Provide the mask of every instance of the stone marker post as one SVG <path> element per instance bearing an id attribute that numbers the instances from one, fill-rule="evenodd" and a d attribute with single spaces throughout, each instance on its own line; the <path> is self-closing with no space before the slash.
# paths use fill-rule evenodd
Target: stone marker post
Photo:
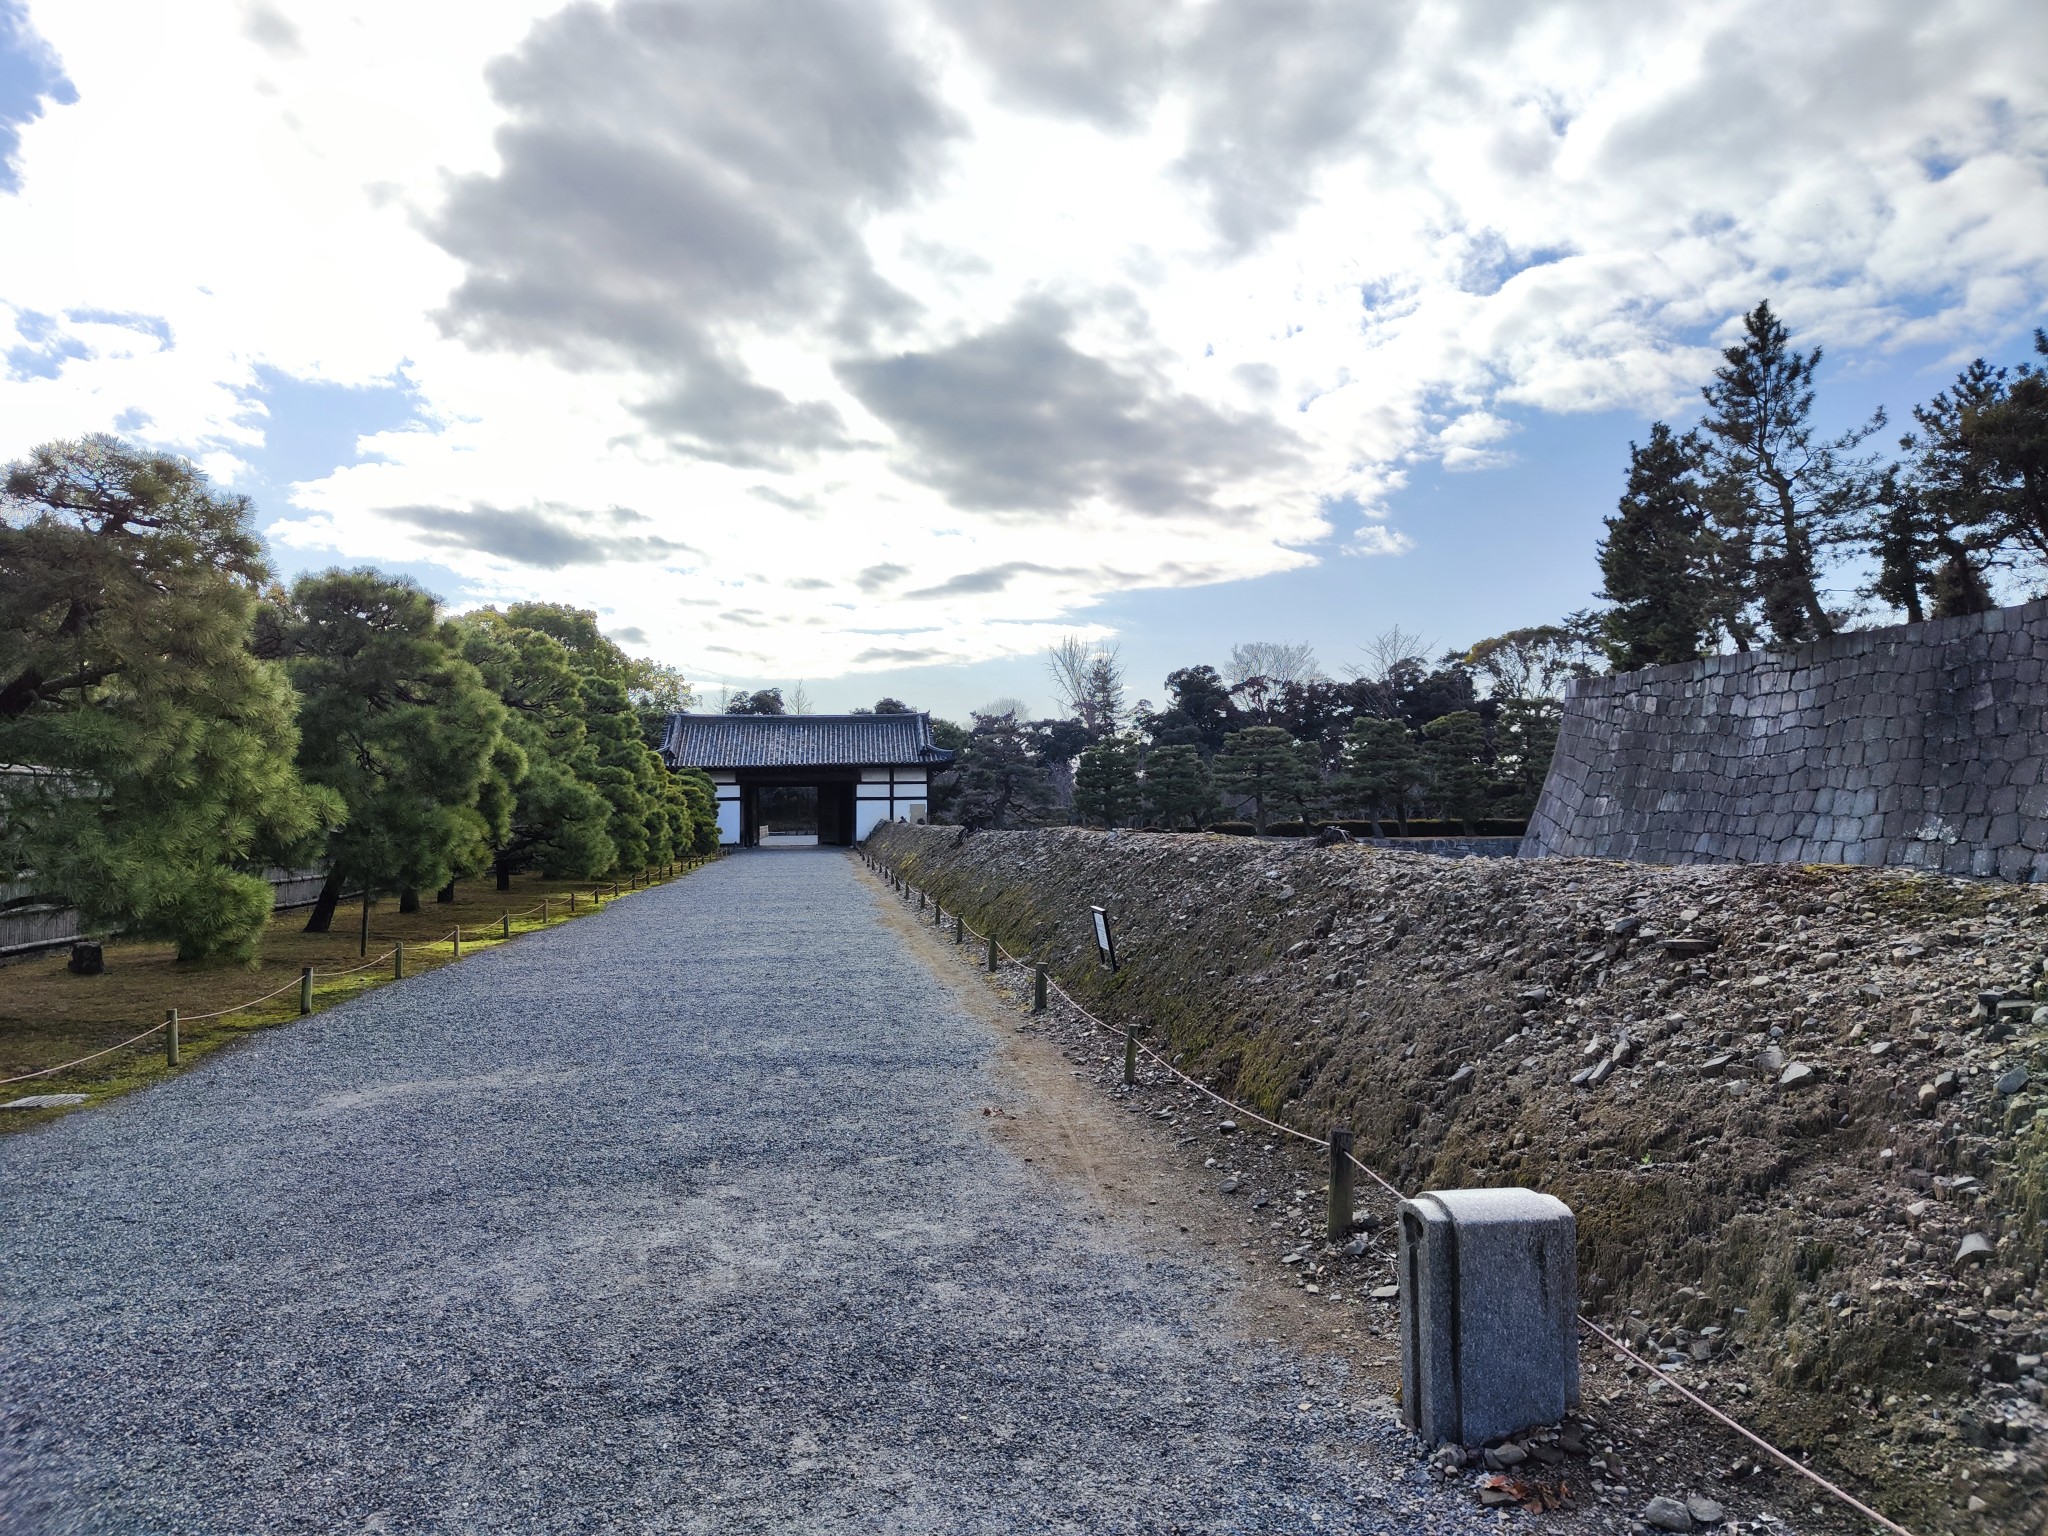
<path id="1" fill-rule="evenodd" d="M 1575 1220 L 1569 1208 L 1553 1197 L 1519 1187 L 1423 1193 L 1399 1207 L 1403 1420 L 1428 1443 L 1483 1444 L 1559 1418 L 1579 1401 Z"/>

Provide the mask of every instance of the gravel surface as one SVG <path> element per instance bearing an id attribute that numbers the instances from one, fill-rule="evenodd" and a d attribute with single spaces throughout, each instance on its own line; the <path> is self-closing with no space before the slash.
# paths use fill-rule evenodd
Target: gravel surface
<path id="1" fill-rule="evenodd" d="M 9 1532 L 533 1531 L 1248 1532 L 1494 1530 L 1463 1495 L 1437 1491 L 1382 1404 L 1320 1364 L 1234 1335 L 1205 1262 L 1157 1260 L 996 1142 L 978 1111 L 996 1089 L 991 1036 L 886 926 L 851 860 L 825 851 L 754 853 L 217 1054 L 174 1081 L 0 1144 L 0 1527 Z"/>

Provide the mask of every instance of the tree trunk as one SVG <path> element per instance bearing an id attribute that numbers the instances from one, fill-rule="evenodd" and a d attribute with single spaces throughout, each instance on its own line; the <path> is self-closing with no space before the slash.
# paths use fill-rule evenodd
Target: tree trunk
<path id="1" fill-rule="evenodd" d="M 1267 833 L 1267 812 L 1264 803 L 1263 796 L 1258 796 L 1253 799 L 1254 811 L 1255 832 L 1258 837 L 1264 837 Z"/>
<path id="2" fill-rule="evenodd" d="M 437 904 L 453 904 L 456 899 L 456 883 L 452 878 L 446 885 L 437 892 L 436 898 Z"/>
<path id="3" fill-rule="evenodd" d="M 332 921 L 342 892 L 343 874 L 339 868 L 331 869 L 325 880 L 303 931 L 309 933 L 328 933 L 331 929 Z"/>
<path id="4" fill-rule="evenodd" d="M 401 889 L 398 910 L 403 915 L 417 914 L 420 909 L 419 891 L 415 888 L 408 886 Z"/>
<path id="5" fill-rule="evenodd" d="M 497 891 L 506 892 L 510 890 L 511 872 L 508 861 L 500 860 L 495 864 L 496 884 Z"/>

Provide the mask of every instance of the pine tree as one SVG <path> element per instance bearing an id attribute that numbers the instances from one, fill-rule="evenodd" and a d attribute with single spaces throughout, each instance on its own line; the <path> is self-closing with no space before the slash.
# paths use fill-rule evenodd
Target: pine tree
<path id="1" fill-rule="evenodd" d="M 522 758 L 523 771 L 515 775 L 499 769 L 487 778 L 481 801 L 492 801 L 509 791 L 508 805 L 481 807 L 493 832 L 489 852 L 499 889 L 508 889 L 512 873 L 534 867 L 550 877 L 589 877 L 612 869 L 618 854 L 607 829 L 612 807 L 592 782 L 596 761 L 585 724 L 580 680 L 569 651 L 550 633 L 517 626 L 495 610 L 485 608 L 455 621 L 463 653 L 506 707 L 505 740 Z"/>
<path id="2" fill-rule="evenodd" d="M 686 808 L 688 817 L 684 838 L 674 850 L 678 856 L 716 853 L 720 843 L 715 786 L 709 776 L 700 769 L 676 769 L 672 774 L 672 781 Z"/>
<path id="3" fill-rule="evenodd" d="M 1494 772 L 1498 785 L 1507 792 L 1507 802 L 1498 808 L 1503 814 L 1524 818 L 1534 811 L 1558 743 L 1562 709 L 1558 699 L 1540 698 L 1506 698 L 1499 702 L 1494 724 Z"/>
<path id="4" fill-rule="evenodd" d="M 1431 721 L 1424 727 L 1422 752 L 1427 793 L 1442 816 L 1463 822 L 1469 832 L 1471 821 L 1483 813 L 1488 797 L 1486 729 L 1478 713 L 1470 711 L 1458 711 Z"/>
<path id="5" fill-rule="evenodd" d="M 326 839 L 329 875 L 307 925 L 308 932 L 327 932 L 344 885 L 359 882 L 366 891 L 434 888 L 484 861 L 493 830 L 479 803 L 499 756 L 506 710 L 476 669 L 459 655 L 459 635 L 438 617 L 436 600 L 410 580 L 361 569 L 303 577 L 291 589 L 288 607 L 273 615 L 271 627 L 302 699 L 301 771 L 308 781 L 333 790 L 343 802 L 348 820 Z"/>
<path id="6" fill-rule="evenodd" d="M 1223 791 L 1253 801 L 1255 831 L 1264 836 L 1271 809 L 1300 805 L 1307 788 L 1307 775 L 1296 741 L 1283 729 L 1271 726 L 1256 726 L 1230 733 L 1213 764 L 1214 780 Z"/>
<path id="7" fill-rule="evenodd" d="M 651 865 L 663 846 L 665 792 L 660 777 L 668 772 L 655 753 L 645 745 L 623 686 L 603 676 L 585 675 L 580 684 L 584 718 L 594 758 L 591 780 L 612 808 L 606 829 L 615 849 L 615 871 L 640 871 Z"/>
<path id="8" fill-rule="evenodd" d="M 1144 778 L 1144 794 L 1153 814 L 1169 829 L 1184 823 L 1196 828 L 1212 815 L 1218 801 L 1208 767 L 1196 746 L 1187 743 L 1153 747 L 1147 760 Z"/>
<path id="9" fill-rule="evenodd" d="M 1013 714 L 978 714 L 957 760 L 959 783 L 956 811 L 961 825 L 971 828 L 1003 828 L 1029 818 L 1049 804 L 1052 798 L 1043 767 Z"/>
<path id="10" fill-rule="evenodd" d="M 1851 456 L 1885 422 L 1881 409 L 1864 425 L 1828 440 L 1815 441 L 1811 421 L 1820 348 L 1801 356 L 1766 301 L 1744 317 L 1745 339 L 1722 353 L 1725 362 L 1702 392 L 1710 410 L 1701 427 L 1710 497 L 1750 544 L 1750 573 L 1764 619 L 1779 644 L 1790 644 L 1834 633 L 1838 622 L 1822 602 L 1819 580 L 1823 550 L 1855 533 L 1874 500 L 1878 481 L 1870 461 Z"/>
<path id="11" fill-rule="evenodd" d="M 2037 561 L 2048 562 L 2048 365 L 2020 367 L 2000 400 L 1980 410 L 1968 425 L 1974 449 L 1987 466 L 1995 486 L 1996 526 L 2001 543 L 2019 548 Z M 2036 329 L 2033 345 L 2037 354 L 2048 359 L 2048 332 Z"/>
<path id="12" fill-rule="evenodd" d="M 1393 818 L 1405 833 L 1409 807 L 1425 772 L 1422 757 L 1406 727 L 1398 721 L 1369 716 L 1357 718 L 1345 737 L 1343 771 L 1337 782 L 1338 791 L 1350 804 L 1363 808 L 1376 823 Z"/>
<path id="13" fill-rule="evenodd" d="M 279 666 L 254 658 L 248 648 L 258 586 L 266 577 L 246 498 L 211 493 L 202 474 L 185 461 L 98 436 L 46 445 L 8 468 L 0 514 L 0 764 L 0 876 L 37 898 L 78 907 L 85 924 L 171 939 L 182 959 L 251 957 L 273 909 L 262 864 L 298 856 L 341 811 L 333 797 L 303 785 L 292 764 L 299 742 L 295 700 Z"/>
<path id="14" fill-rule="evenodd" d="M 1135 817 L 1141 805 L 1137 741 L 1127 736 L 1110 736 L 1081 752 L 1074 782 L 1074 807 L 1084 823 L 1094 820 L 1111 829 Z"/>
<path id="15" fill-rule="evenodd" d="M 1696 434 L 1676 435 L 1665 422 L 1654 422 L 1647 444 L 1631 444 L 1628 482 L 1616 514 L 1606 519 L 1607 536 L 1597 548 L 1604 584 L 1601 595 L 1615 605 L 1600 617 L 1610 663 L 1617 671 L 1694 660 L 1707 653 L 1729 605 L 1717 588 L 1714 535 L 1697 475 L 1701 450 Z"/>

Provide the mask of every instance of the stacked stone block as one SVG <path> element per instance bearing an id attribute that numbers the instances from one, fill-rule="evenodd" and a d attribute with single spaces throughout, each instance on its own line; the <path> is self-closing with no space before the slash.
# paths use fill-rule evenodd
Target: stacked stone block
<path id="1" fill-rule="evenodd" d="M 1966 617 L 1844 634 L 1783 652 L 1753 652 L 1587 680 L 1566 699 L 1558 750 L 1522 846 L 1522 856 L 1577 855 L 1660 863 L 1787 862 L 1901 866 L 2022 881 L 2048 877 L 2048 600 Z"/>

